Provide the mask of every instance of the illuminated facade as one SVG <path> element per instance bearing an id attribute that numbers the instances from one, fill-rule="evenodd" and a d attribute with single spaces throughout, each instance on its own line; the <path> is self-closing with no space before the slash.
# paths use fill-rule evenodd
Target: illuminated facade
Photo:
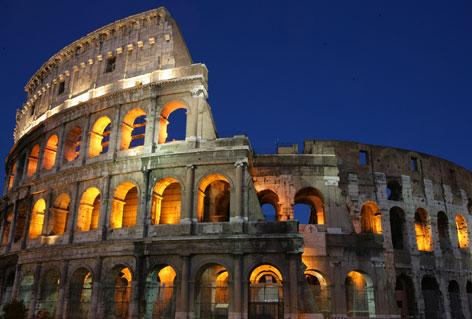
<path id="1" fill-rule="evenodd" d="M 320 318 L 327 317 L 398 318 L 402 315 L 417 318 L 468 318 L 472 312 L 472 277 L 469 240 L 472 173 L 445 160 L 414 152 L 349 142 L 306 140 L 302 155 L 292 147 L 280 147 L 275 155 L 255 155 L 246 136 L 219 138 L 207 100 L 207 67 L 193 62 L 175 21 L 163 7 L 108 24 L 69 45 L 46 62 L 26 85 L 27 101 L 17 113 L 14 145 L 6 161 L 7 180 L 1 204 L 0 299 L 3 304 L 14 298 L 25 301 L 31 319 L 42 310 L 54 318 L 279 318 Z M 170 132 L 176 112 L 185 112 L 185 139 L 176 141 Z"/>

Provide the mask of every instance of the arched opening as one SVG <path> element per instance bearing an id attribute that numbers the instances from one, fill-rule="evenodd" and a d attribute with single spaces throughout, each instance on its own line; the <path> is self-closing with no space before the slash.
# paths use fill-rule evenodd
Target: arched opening
<path id="1" fill-rule="evenodd" d="M 23 205 L 18 209 L 17 213 L 15 231 L 14 236 L 14 240 L 15 244 L 17 242 L 23 237 L 26 225 L 27 211 L 27 207 Z"/>
<path id="2" fill-rule="evenodd" d="M 182 196 L 180 183 L 176 179 L 170 178 L 165 178 L 156 183 L 153 189 L 151 213 L 151 224 L 155 225 L 160 224 L 177 224 L 180 222 L 181 210 L 181 200 Z"/>
<path id="3" fill-rule="evenodd" d="M 8 243 L 9 234 L 11 230 L 11 225 L 13 218 L 13 211 L 10 211 L 10 212 L 4 221 L 5 225 L 3 234 L 2 243 L 4 245 Z"/>
<path id="4" fill-rule="evenodd" d="M 47 170 L 48 170 L 52 169 L 55 163 L 58 143 L 58 136 L 54 134 L 48 140 L 45 147 L 43 157 L 42 169 Z"/>
<path id="5" fill-rule="evenodd" d="M 440 294 L 439 286 L 434 278 L 428 277 L 424 277 L 421 284 L 424 301 L 425 310 L 425 318 L 441 318 L 444 313 L 444 309 L 442 301 L 441 292 Z"/>
<path id="6" fill-rule="evenodd" d="M 40 290 L 40 294 L 38 304 L 38 310 L 49 314 L 49 318 L 54 318 L 55 314 L 59 287 L 60 281 L 60 277 L 58 272 L 54 270 L 49 270 L 43 277 Z"/>
<path id="7" fill-rule="evenodd" d="M 296 193 L 295 197 L 294 214 L 294 219 L 299 220 L 300 224 L 324 224 L 325 219 L 324 216 L 324 210 L 323 197 L 321 193 L 316 189 L 311 187 L 307 187 L 302 189 Z"/>
<path id="8" fill-rule="evenodd" d="M 32 177 L 35 172 L 36 174 L 38 162 L 39 158 L 40 146 L 39 144 L 36 144 L 32 149 L 30 154 L 28 158 L 28 165 L 27 176 L 28 178 Z"/>
<path id="9" fill-rule="evenodd" d="M 35 282 L 33 273 L 32 272 L 28 272 L 23 275 L 20 285 L 19 290 L 18 300 L 22 300 L 26 307 L 27 308 L 29 308 L 31 302 L 31 298 L 33 289 L 34 282 Z"/>
<path id="10" fill-rule="evenodd" d="M 361 229 L 363 233 L 369 233 L 380 234 L 382 233 L 381 222 L 381 213 L 376 203 L 372 202 L 367 202 L 363 204 L 361 211 Z"/>
<path id="11" fill-rule="evenodd" d="M 387 184 L 387 190 L 386 188 L 388 199 L 388 200 L 399 201 L 401 201 L 402 197 L 402 189 L 400 184 L 396 181 L 389 181 Z"/>
<path id="12" fill-rule="evenodd" d="M 471 313 L 472 315 L 472 282 L 468 281 L 467 280 L 466 289 L 467 297 L 469 308 L 469 313 Z"/>
<path id="13" fill-rule="evenodd" d="M 64 156 L 66 161 L 69 162 L 74 160 L 78 158 L 80 154 L 80 149 L 82 141 L 82 130 L 79 126 L 74 126 L 69 132 L 66 137 L 66 139 L 64 143 Z"/>
<path id="14" fill-rule="evenodd" d="M 249 319 L 262 318 L 269 318 L 280 319 L 284 318 L 283 299 L 283 291 L 282 276 L 280 272 L 276 267 L 269 265 L 261 265 L 253 270 L 250 276 L 249 307 Z"/>
<path id="15" fill-rule="evenodd" d="M 200 184 L 198 194 L 198 220 L 201 222 L 225 222 L 229 221 L 230 213 L 230 185 L 227 179 L 221 175 L 213 174 L 215 175 L 210 175 L 204 178 Z"/>
<path id="16" fill-rule="evenodd" d="M 70 303 L 68 318 L 75 319 L 87 319 L 92 295 L 93 283 L 91 274 L 88 270 L 84 268 L 80 268 L 74 272 L 71 278 L 70 287 L 70 298 L 69 305 Z"/>
<path id="17" fill-rule="evenodd" d="M 323 275 L 317 271 L 313 270 L 306 270 L 305 273 L 305 278 L 306 278 L 311 291 L 315 299 L 315 301 L 319 308 L 319 311 L 327 318 L 331 313 L 331 291 Z"/>
<path id="18" fill-rule="evenodd" d="M 91 157 L 97 156 L 101 154 L 107 153 L 109 145 L 109 141 L 111 128 L 111 120 L 107 117 L 102 117 L 97 120 L 93 126 L 92 130 L 90 133 L 90 141 L 89 152 L 88 156 Z"/>
<path id="19" fill-rule="evenodd" d="M 10 273 L 4 280 L 2 287 L 2 305 L 4 305 L 10 301 L 12 297 L 13 288 L 15 276 L 15 272 L 10 272 Z"/>
<path id="20" fill-rule="evenodd" d="M 77 221 L 77 231 L 88 231 L 96 229 L 98 225 L 99 216 L 100 208 L 100 192 L 96 187 L 91 187 L 86 190 L 82 196 L 80 203 L 78 216 Z"/>
<path id="21" fill-rule="evenodd" d="M 402 249 L 406 248 L 405 243 L 404 237 L 406 233 L 405 230 L 405 214 L 401 208 L 397 207 L 393 207 L 390 211 L 390 223 L 392 240 L 392 244 L 394 249 Z"/>
<path id="22" fill-rule="evenodd" d="M 175 318 L 176 302 L 176 288 L 174 284 L 176 275 L 176 273 L 171 266 L 165 266 L 161 267 L 156 267 L 147 277 L 146 282 L 145 299 L 146 303 L 145 314 L 145 319 L 171 319 Z"/>
<path id="23" fill-rule="evenodd" d="M 229 298 L 228 277 L 228 273 L 226 269 L 219 265 L 210 265 L 200 272 L 200 274 L 197 278 L 195 285 L 195 310 L 194 314 L 196 319 L 215 318 L 222 318 L 220 319 L 228 318 Z"/>
<path id="24" fill-rule="evenodd" d="M 438 234 L 439 239 L 440 243 L 440 247 L 444 250 L 450 248 L 449 231 L 449 223 L 447 215 L 444 212 L 440 211 L 437 216 Z"/>
<path id="25" fill-rule="evenodd" d="M 29 239 L 33 239 L 37 238 L 41 235 L 44 221 L 46 206 L 44 199 L 39 199 L 35 204 L 33 208 L 29 230 L 28 240 Z"/>
<path id="26" fill-rule="evenodd" d="M 413 316 L 417 314 L 416 308 L 416 304 L 414 288 L 413 284 L 411 280 L 408 276 L 402 275 L 397 278 L 395 288 L 395 299 L 402 318 L 409 318 L 409 316 Z"/>
<path id="27" fill-rule="evenodd" d="M 173 126 L 180 128 L 182 124 L 179 116 L 179 121 L 174 121 L 174 118 L 171 119 L 173 120 L 171 123 L 169 116 L 175 111 L 181 109 L 186 109 L 185 105 L 179 102 L 171 102 L 164 107 L 160 115 L 159 130 L 158 143 L 161 144 L 168 142 L 171 142 L 169 136 L 170 127 Z M 183 130 L 185 133 L 185 123 Z M 186 117 L 184 122 L 186 122 Z M 175 139 L 171 140 L 174 141 Z"/>
<path id="28" fill-rule="evenodd" d="M 105 318 L 121 318 L 123 319 L 128 318 L 128 313 L 129 307 L 132 276 L 129 269 L 118 266 L 109 271 L 106 279 L 104 292 L 105 310 Z"/>
<path id="29" fill-rule="evenodd" d="M 429 216 L 427 212 L 422 208 L 418 208 L 416 211 L 414 216 L 416 237 L 417 244 L 418 250 L 423 251 L 432 251 L 433 249 L 432 235 L 429 223 Z"/>
<path id="30" fill-rule="evenodd" d="M 450 307 L 451 319 L 463 319 L 464 317 L 461 298 L 460 289 L 458 283 L 453 280 L 449 282 L 448 291 L 449 295 Z"/>
<path id="31" fill-rule="evenodd" d="M 15 162 L 12 167 L 10 171 L 8 185 L 8 189 L 11 189 L 13 187 L 16 171 L 16 162 Z"/>
<path id="32" fill-rule="evenodd" d="M 461 215 L 457 215 L 455 219 L 456 219 L 456 224 L 458 239 L 459 248 L 468 248 L 469 246 L 467 224 L 463 216 Z"/>
<path id="33" fill-rule="evenodd" d="M 121 138 L 120 149 L 123 150 L 130 149 L 139 146 L 144 145 L 145 132 L 146 124 L 146 112 L 139 108 L 132 110 L 128 112 L 123 121 L 122 126 Z"/>
<path id="34" fill-rule="evenodd" d="M 347 315 L 350 317 L 375 317 L 375 304 L 373 286 L 372 280 L 369 276 L 356 271 L 351 271 L 345 279 L 346 299 Z"/>
<path id="35" fill-rule="evenodd" d="M 112 204 L 111 221 L 110 219 L 111 228 L 132 227 L 136 225 L 136 221 L 138 200 L 138 192 L 137 188 L 134 183 L 129 182 L 125 182 L 120 184 L 115 191 Z"/>
<path id="36" fill-rule="evenodd" d="M 279 217 L 279 210 L 280 206 L 279 203 L 279 199 L 276 193 L 271 190 L 264 190 L 258 193 L 259 202 L 263 213 L 265 221 L 274 221 L 279 220 L 278 215 Z"/>
<path id="37" fill-rule="evenodd" d="M 53 206 L 50 210 L 51 215 L 48 230 L 48 235 L 60 235 L 65 232 L 69 213 L 69 209 L 70 199 L 67 194 L 63 193 L 58 196 L 54 202 Z"/>

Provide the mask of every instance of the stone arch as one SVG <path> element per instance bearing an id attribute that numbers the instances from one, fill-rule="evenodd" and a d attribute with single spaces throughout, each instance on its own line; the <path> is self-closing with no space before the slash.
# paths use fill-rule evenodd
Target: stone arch
<path id="1" fill-rule="evenodd" d="M 170 319 L 175 318 L 176 302 L 176 271 L 171 265 L 156 265 L 148 275 L 146 279 L 145 296 L 145 312 L 144 319 Z"/>
<path id="2" fill-rule="evenodd" d="M 194 314 L 196 319 L 212 318 L 216 316 L 219 318 L 228 318 L 228 313 L 230 300 L 229 295 L 229 284 L 228 286 L 229 273 L 227 269 L 219 264 L 211 263 L 213 264 L 206 264 L 199 269 L 195 278 L 195 287 Z"/>
<path id="3" fill-rule="evenodd" d="M 40 146 L 41 145 L 37 144 L 33 146 L 33 147 L 28 158 L 27 176 L 28 178 L 32 177 L 37 170 L 38 162 L 39 158 Z"/>
<path id="4" fill-rule="evenodd" d="M 468 248 L 469 246 L 468 230 L 467 223 L 465 219 L 461 214 L 457 215 L 455 219 L 456 223 L 457 234 L 458 238 L 458 242 L 459 248 Z"/>
<path id="5" fill-rule="evenodd" d="M 28 239 L 33 239 L 37 238 L 41 235 L 43 226 L 46 208 L 46 203 L 44 199 L 40 198 L 41 199 L 38 199 L 33 207 L 29 229 L 29 232 Z"/>
<path id="6" fill-rule="evenodd" d="M 74 126 L 74 127 L 70 129 L 68 133 L 64 142 L 64 155 L 65 161 L 69 162 L 74 160 L 78 158 L 80 154 L 82 141 L 83 137 L 82 136 L 82 129 L 78 126 Z"/>
<path id="7" fill-rule="evenodd" d="M 369 233 L 380 234 L 382 233 L 381 220 L 381 214 L 380 210 L 375 202 L 368 201 L 363 204 L 361 210 L 361 231 L 364 233 Z"/>
<path id="8" fill-rule="evenodd" d="M 449 221 L 447 216 L 443 211 L 439 211 L 437 215 L 437 219 L 438 235 L 439 238 L 449 239 Z"/>
<path id="9" fill-rule="evenodd" d="M 113 228 L 132 227 L 136 225 L 137 211 L 138 206 L 139 192 L 137 187 L 135 183 L 131 182 L 122 182 L 116 189 L 113 198 L 112 204 L 112 208 L 110 220 L 110 227 Z"/>
<path id="10" fill-rule="evenodd" d="M 170 123 L 169 123 L 168 119 L 171 113 L 179 109 L 188 109 L 186 105 L 181 102 L 176 101 L 172 101 L 172 102 L 166 104 L 163 108 L 160 114 L 159 127 L 158 143 L 161 144 L 166 143 L 168 135 L 167 128 Z"/>
<path id="11" fill-rule="evenodd" d="M 151 214 L 151 224 L 155 225 L 158 224 L 177 224 L 180 222 L 182 197 L 182 188 L 180 182 L 174 178 L 166 177 L 157 182 L 153 188 Z"/>
<path id="12" fill-rule="evenodd" d="M 107 153 L 108 149 L 112 122 L 107 116 L 103 116 L 98 119 L 95 122 L 90 133 L 90 136 L 88 157 L 93 157 L 97 156 L 101 154 Z"/>
<path id="13" fill-rule="evenodd" d="M 9 235 L 9 234 L 11 230 L 11 226 L 13 219 L 13 211 L 11 210 L 5 218 L 3 222 L 4 222 L 5 226 L 4 225 L 4 230 L 3 234 L 2 243 L 4 245 L 8 243 Z"/>
<path id="14" fill-rule="evenodd" d="M 464 317 L 464 312 L 463 312 L 461 296 L 460 289 L 458 283 L 454 280 L 449 281 L 448 290 L 450 305 L 450 310 L 451 318 L 454 319 L 463 319 Z"/>
<path id="15" fill-rule="evenodd" d="M 15 229 L 14 236 L 14 243 L 18 242 L 21 238 L 23 238 L 26 225 L 27 213 L 27 206 L 25 205 L 21 205 L 17 212 Z"/>
<path id="16" fill-rule="evenodd" d="M 272 221 L 279 220 L 280 218 L 280 209 L 279 198 L 277 194 L 272 190 L 268 189 L 266 189 L 257 193 L 259 201 L 264 217 L 266 221 Z M 273 213 L 272 210 L 268 210 L 263 208 L 267 205 L 271 205 L 269 206 L 273 207 Z"/>
<path id="17" fill-rule="evenodd" d="M 14 183 L 14 181 L 16 173 L 16 167 L 17 165 L 16 160 L 13 164 L 13 165 L 10 170 L 9 178 L 8 183 L 8 190 L 9 190 L 13 187 Z"/>
<path id="18" fill-rule="evenodd" d="M 130 299 L 131 285 L 133 278 L 130 268 L 123 265 L 117 265 L 108 271 L 105 280 L 103 293 L 104 295 L 105 317 L 107 318 L 111 317 L 116 318 L 128 318 L 128 315 Z"/>
<path id="19" fill-rule="evenodd" d="M 430 219 L 428 214 L 426 210 L 422 208 L 417 208 L 414 216 L 415 228 L 416 238 L 418 250 L 423 251 L 433 251 L 433 244 L 431 231 L 430 224 Z"/>
<path id="20" fill-rule="evenodd" d="M 319 307 L 319 311 L 322 312 L 325 317 L 329 316 L 331 312 L 331 291 L 330 286 L 326 278 L 321 272 L 317 270 L 310 269 L 305 271 L 305 277 L 307 281 L 316 303 Z"/>
<path id="21" fill-rule="evenodd" d="M 7 275 L 3 277 L 2 289 L 1 293 L 2 299 L 2 305 L 6 304 L 6 303 L 10 302 L 11 298 L 12 298 L 13 288 L 15 277 L 15 272 L 11 270 L 5 274 Z"/>
<path id="22" fill-rule="evenodd" d="M 283 299 L 283 278 L 281 273 L 278 268 L 268 264 L 262 264 L 253 269 L 249 278 L 249 303 L 248 307 L 249 317 L 284 318 Z"/>
<path id="23" fill-rule="evenodd" d="M 313 187 L 306 187 L 297 191 L 294 200 L 294 210 L 296 205 L 306 205 L 309 209 L 309 216 L 307 224 L 325 224 L 324 205 L 324 197 L 320 191 Z M 305 222 L 300 221 L 301 224 L 305 224 Z M 295 216 L 294 219 L 298 219 Z"/>
<path id="24" fill-rule="evenodd" d="M 388 200 L 399 201 L 403 200 L 402 199 L 402 188 L 400 184 L 400 183 L 395 180 L 392 180 L 387 183 L 387 187 L 386 188 L 387 192 Z"/>
<path id="25" fill-rule="evenodd" d="M 58 137 L 56 134 L 52 134 L 54 135 L 50 136 L 46 143 L 45 148 L 43 152 L 43 156 L 42 169 L 47 170 L 49 170 L 53 168 L 55 164 L 58 144 Z"/>
<path id="26" fill-rule="evenodd" d="M 395 206 L 390 209 L 390 225 L 391 231 L 392 245 L 394 249 L 405 249 L 408 242 L 406 235 L 405 215 L 404 211 L 400 208 Z"/>
<path id="27" fill-rule="evenodd" d="M 424 301 L 424 305 L 425 309 L 424 310 L 425 318 L 440 318 L 444 312 L 444 308 L 441 294 L 438 283 L 434 277 L 426 276 L 422 278 L 421 287 Z"/>
<path id="28" fill-rule="evenodd" d="M 224 176 L 220 174 L 211 174 L 202 179 L 199 185 L 198 192 L 198 222 L 222 222 L 229 221 L 230 217 L 230 187 L 231 189 L 230 181 Z"/>
<path id="29" fill-rule="evenodd" d="M 83 194 L 80 203 L 77 221 L 77 231 L 88 231 L 96 229 L 98 225 L 100 210 L 100 202 L 101 198 L 99 189 L 95 187 L 89 187 Z"/>
<path id="30" fill-rule="evenodd" d="M 54 269 L 50 269 L 43 273 L 41 281 L 41 285 L 39 298 L 37 307 L 39 311 L 47 312 L 50 317 L 55 317 L 56 307 L 58 298 L 58 294 L 60 281 L 60 275 L 58 271 Z"/>
<path id="31" fill-rule="evenodd" d="M 34 275 L 32 271 L 26 271 L 22 276 L 19 289 L 18 300 L 19 300 L 23 301 L 27 309 L 28 308 L 29 308 L 33 291 L 33 286 L 35 282 L 35 280 Z"/>
<path id="32" fill-rule="evenodd" d="M 397 277 L 395 287 L 395 299 L 398 307 L 401 313 L 402 317 L 407 317 L 416 315 L 417 311 L 414 285 L 410 277 L 404 274 L 402 274 Z"/>
<path id="33" fill-rule="evenodd" d="M 370 317 L 375 316 L 375 302 L 373 286 L 373 282 L 370 276 L 364 272 L 352 271 L 347 274 L 345 281 L 346 301 L 346 307 L 347 315 L 351 317 Z"/>
<path id="34" fill-rule="evenodd" d="M 64 233 L 66 229 L 68 219 L 70 210 L 69 206 L 70 204 L 70 198 L 68 194 L 62 192 L 56 199 L 53 204 L 53 207 L 50 209 L 51 213 L 48 230 L 48 235 L 60 235 Z"/>
<path id="35" fill-rule="evenodd" d="M 77 319 L 83 319 L 88 318 L 89 309 L 91 302 L 93 287 L 93 278 L 92 274 L 89 269 L 84 267 L 80 267 L 73 272 L 70 278 L 69 289 L 69 305 L 68 318 Z"/>
<path id="36" fill-rule="evenodd" d="M 139 146 L 144 145 L 145 132 L 146 124 L 146 113 L 143 109 L 139 108 L 131 109 L 124 118 L 122 124 L 121 138 L 120 149 L 125 150 L 133 148 Z"/>

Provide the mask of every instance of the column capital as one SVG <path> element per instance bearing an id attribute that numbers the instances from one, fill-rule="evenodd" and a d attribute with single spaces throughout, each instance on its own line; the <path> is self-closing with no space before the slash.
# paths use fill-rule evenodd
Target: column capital
<path id="1" fill-rule="evenodd" d="M 186 169 L 191 169 L 189 170 L 195 169 L 195 165 L 186 165 Z"/>
<path id="2" fill-rule="evenodd" d="M 246 165 L 248 165 L 248 160 L 246 157 L 245 159 L 239 160 L 234 163 L 234 166 L 237 167 L 242 167 Z"/>
<path id="3" fill-rule="evenodd" d="M 202 85 L 198 86 L 197 86 L 190 90 L 192 97 L 197 98 L 204 98 L 208 97 L 208 93 L 204 86 Z"/>

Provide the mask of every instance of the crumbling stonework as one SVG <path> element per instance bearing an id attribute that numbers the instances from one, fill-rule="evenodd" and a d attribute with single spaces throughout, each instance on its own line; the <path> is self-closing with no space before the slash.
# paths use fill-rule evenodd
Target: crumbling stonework
<path id="1" fill-rule="evenodd" d="M 13 297 L 25 301 L 31 319 L 42 310 L 55 318 L 313 318 L 331 317 L 396 318 L 470 318 L 472 305 L 472 274 L 470 270 L 470 205 L 472 174 L 448 161 L 415 152 L 349 142 L 306 140 L 302 155 L 296 147 L 281 147 L 276 155 L 255 155 L 246 136 L 218 138 L 207 98 L 207 70 L 205 65 L 193 63 L 175 21 L 163 7 L 117 21 L 93 32 L 61 50 L 40 68 L 26 85 L 27 101 L 18 112 L 14 146 L 6 159 L 7 181 L 1 203 L 0 301 L 5 304 Z M 175 142 L 167 131 L 173 111 L 186 110 L 185 140 Z M 265 212 L 266 206 L 273 209 L 272 215 Z M 300 214 L 297 206 L 308 209 Z"/>

